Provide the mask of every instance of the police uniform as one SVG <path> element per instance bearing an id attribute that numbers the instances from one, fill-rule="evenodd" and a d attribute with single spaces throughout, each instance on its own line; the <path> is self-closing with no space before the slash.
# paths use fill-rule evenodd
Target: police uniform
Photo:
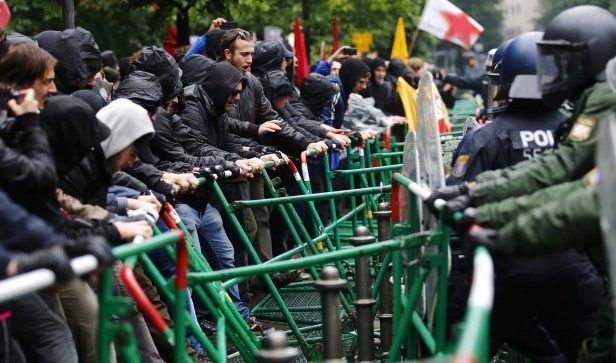
<path id="1" fill-rule="evenodd" d="M 580 179 L 595 166 L 594 159 L 598 136 L 598 123 L 611 112 L 616 112 L 616 96 L 605 82 L 601 82 L 584 91 L 576 105 L 573 115 L 568 122 L 568 131 L 556 149 L 546 152 L 538 157 L 505 169 L 486 172 L 476 176 L 477 185 L 470 193 L 476 205 L 502 200 L 509 197 L 519 196 L 532 193 L 542 188 L 569 181 Z"/>
<path id="2" fill-rule="evenodd" d="M 533 101 L 516 100 L 509 105 L 505 111 L 497 116 L 494 121 L 478 129 L 459 151 L 448 180 L 448 184 L 454 184 L 464 181 L 473 181 L 482 171 L 504 168 L 532 158 L 555 145 L 554 132 L 561 123 L 565 121 L 565 116 L 560 113 L 545 106 L 541 102 Z"/>
<path id="3" fill-rule="evenodd" d="M 496 258 L 497 272 L 492 327 L 492 348 L 497 349 L 503 342 L 508 342 L 532 359 L 547 358 L 557 361 L 575 357 L 580 342 L 593 331 L 596 322 L 592 313 L 598 309 L 598 303 L 603 292 L 601 279 L 587 257 L 570 249 L 547 256 L 519 258 L 508 260 Z M 516 99 L 490 123 L 477 130 L 460 151 L 448 180 L 449 184 L 473 180 L 484 171 L 503 168 L 534 158 L 555 145 L 555 130 L 567 119 L 562 113 L 546 106 L 539 100 L 524 100 Z M 520 200 L 507 203 L 498 203 L 501 208 L 509 212 L 505 217 L 493 211 L 492 216 L 506 218 L 516 217 L 524 208 Z M 534 208 L 535 199 L 525 199 L 526 209 Z M 480 216 L 488 217 L 480 207 L 478 211 Z M 499 224 L 489 219 L 484 219 L 486 223 Z M 551 345 L 550 340 L 555 340 L 557 347 Z M 515 245 L 516 238 L 511 238 L 511 244 Z"/>

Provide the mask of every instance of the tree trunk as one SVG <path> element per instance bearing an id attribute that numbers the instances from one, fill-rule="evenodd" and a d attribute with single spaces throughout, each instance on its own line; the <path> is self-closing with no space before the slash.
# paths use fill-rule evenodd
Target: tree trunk
<path id="1" fill-rule="evenodd" d="M 178 47 L 190 44 L 190 30 L 189 11 L 189 7 L 179 9 L 176 18 L 176 26 Z"/>
<path id="2" fill-rule="evenodd" d="M 311 38 L 309 28 L 307 25 L 307 22 L 309 18 L 310 13 L 309 0 L 302 0 L 302 20 L 304 37 L 305 43 L 307 60 L 309 65 L 311 64 L 311 59 L 310 61 L 312 39 Z"/>

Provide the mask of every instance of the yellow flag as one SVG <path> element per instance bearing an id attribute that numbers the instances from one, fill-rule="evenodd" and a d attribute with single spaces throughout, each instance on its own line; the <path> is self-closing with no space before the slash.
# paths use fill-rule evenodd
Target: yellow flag
<path id="1" fill-rule="evenodd" d="M 406 39 L 406 35 L 404 27 L 404 22 L 402 17 L 399 17 L 397 25 L 391 54 L 390 58 L 398 57 L 405 63 L 407 63 L 409 57 L 408 53 L 408 49 Z"/>
<path id="2" fill-rule="evenodd" d="M 412 87 L 400 76 L 397 81 L 397 90 L 403 105 L 404 112 L 408 123 L 408 130 L 415 130 L 416 128 L 417 99 L 417 91 Z"/>

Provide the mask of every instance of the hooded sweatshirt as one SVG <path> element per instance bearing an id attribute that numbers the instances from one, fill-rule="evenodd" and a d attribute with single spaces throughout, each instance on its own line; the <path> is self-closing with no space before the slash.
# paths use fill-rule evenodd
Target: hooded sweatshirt
<path id="1" fill-rule="evenodd" d="M 106 159 L 108 159 L 136 141 L 143 137 L 151 137 L 154 133 L 154 129 L 146 110 L 127 99 L 117 99 L 99 111 L 95 116 L 111 130 L 110 136 L 101 142 L 101 147 Z"/>
<path id="2" fill-rule="evenodd" d="M 145 48 L 137 58 L 132 63 L 129 70 L 129 74 L 134 71 L 140 70 L 154 74 L 158 79 L 163 91 L 163 102 L 166 104 L 171 101 L 174 97 L 179 96 L 182 92 L 182 84 L 180 80 L 181 75 L 180 70 L 174 58 L 163 49 L 150 46 Z"/>
<path id="3" fill-rule="evenodd" d="M 58 62 L 55 68 L 55 83 L 60 93 L 69 94 L 81 89 L 81 83 L 89 77 L 101 70 L 101 55 L 100 50 L 92 34 L 87 30 L 80 27 L 73 29 L 67 29 L 59 33 L 49 33 L 45 32 L 38 35 L 41 40 L 39 46 L 45 49 L 56 58 Z"/>
<path id="4" fill-rule="evenodd" d="M 147 110 L 155 112 L 162 103 L 163 97 L 164 97 L 163 90 L 157 77 L 151 73 L 143 71 L 136 70 L 129 73 L 122 81 L 113 95 L 114 99 L 126 98 L 137 104 Z"/>
<path id="5" fill-rule="evenodd" d="M 210 98 L 213 103 L 214 110 L 217 115 L 222 115 L 225 111 L 225 107 L 229 96 L 236 86 L 243 78 L 242 73 L 229 63 L 217 63 L 211 67 L 210 71 L 205 76 L 201 84 L 201 87 Z"/>
<path id="6" fill-rule="evenodd" d="M 370 72 L 370 70 L 367 64 L 361 60 L 352 58 L 343 61 L 340 70 L 339 75 L 342 85 L 344 92 L 343 96 L 345 105 L 347 104 L 350 95 L 356 82 L 365 75 Z"/>
<path id="7" fill-rule="evenodd" d="M 178 66 L 182 71 L 181 81 L 184 88 L 190 85 L 199 84 L 203 81 L 207 71 L 215 62 L 211 59 L 199 54 L 191 54 L 186 56 L 179 62 Z"/>
<path id="8" fill-rule="evenodd" d="M 91 106 L 84 101 L 75 97 L 59 95 L 51 98 L 40 116 L 41 126 L 46 130 L 51 149 L 55 160 L 57 176 L 62 177 L 73 168 L 100 142 L 107 138 L 110 134 L 109 128 L 97 120 Z"/>

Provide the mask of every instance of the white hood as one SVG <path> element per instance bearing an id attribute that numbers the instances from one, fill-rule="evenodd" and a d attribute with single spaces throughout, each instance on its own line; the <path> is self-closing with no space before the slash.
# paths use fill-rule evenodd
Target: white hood
<path id="1" fill-rule="evenodd" d="M 140 106 L 126 99 L 118 99 L 113 101 L 108 105 L 100 110 L 96 115 L 98 119 L 110 128 L 111 132 L 110 136 L 100 143 L 106 159 L 118 153 L 131 144 L 143 136 L 154 134 L 154 128 L 146 110 Z"/>

